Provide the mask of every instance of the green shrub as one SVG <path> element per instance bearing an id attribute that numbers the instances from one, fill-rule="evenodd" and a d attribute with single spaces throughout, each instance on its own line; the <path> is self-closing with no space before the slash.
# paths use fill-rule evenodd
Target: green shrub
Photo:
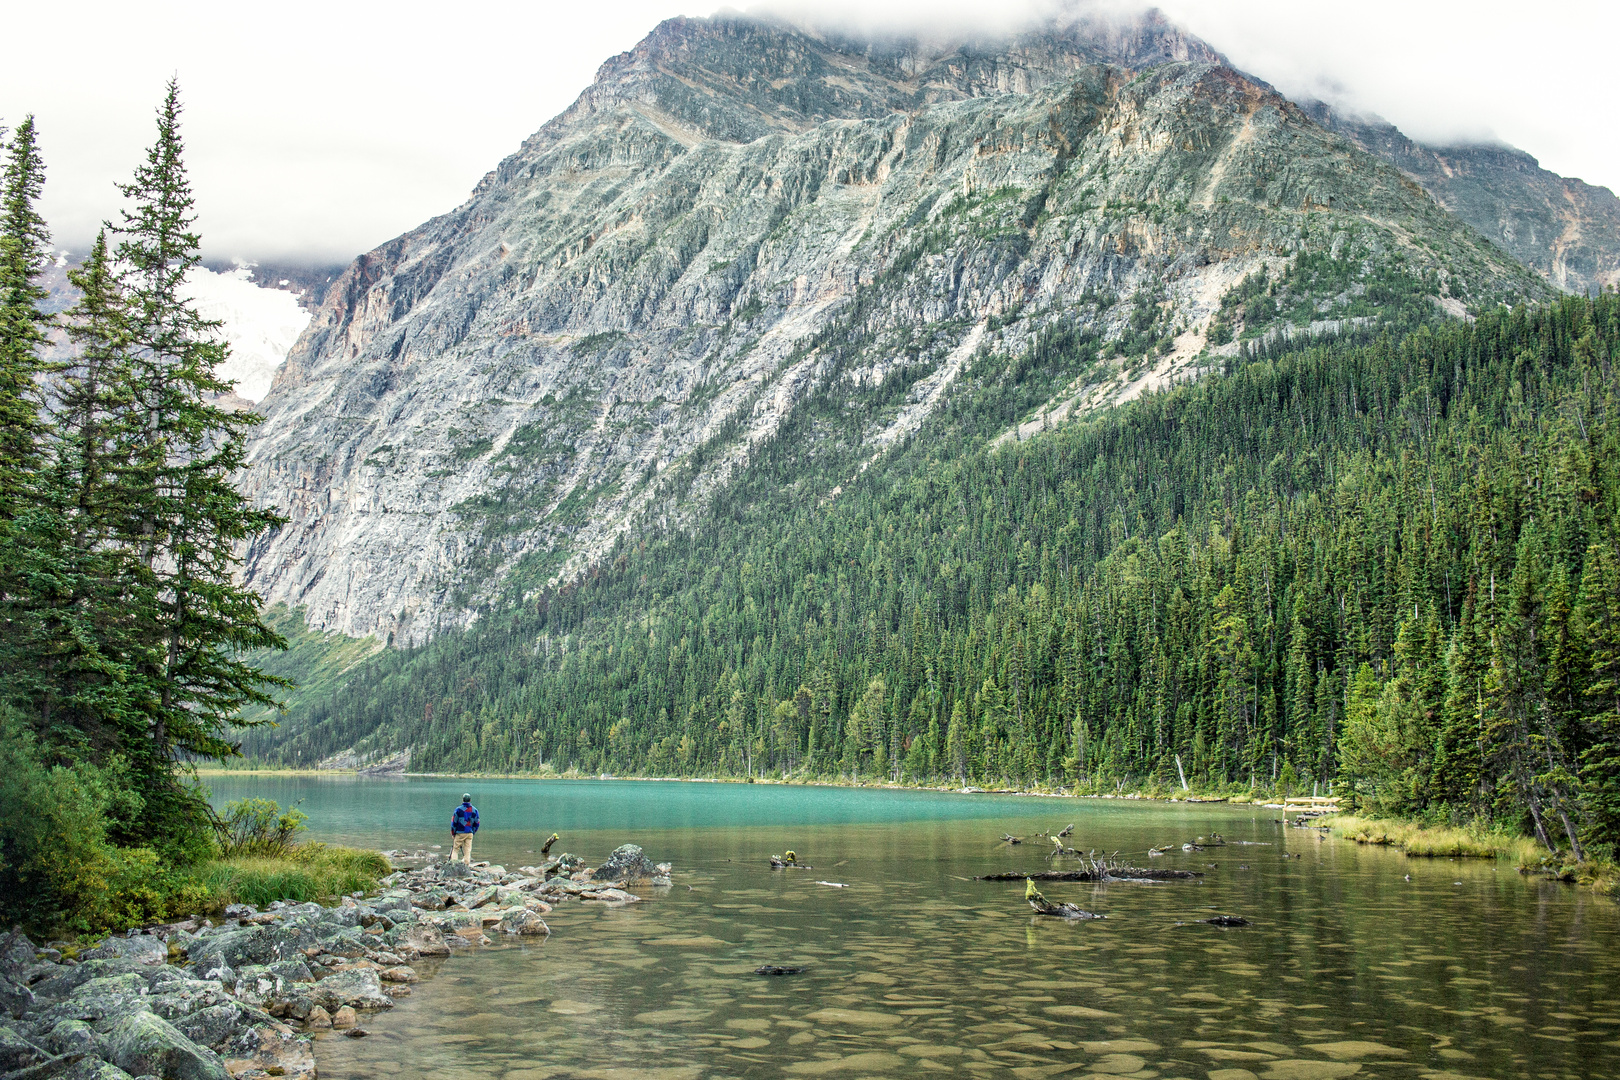
<path id="1" fill-rule="evenodd" d="M 111 798 L 102 772 L 88 765 L 50 767 L 44 763 L 32 730 L 9 711 L 0 714 L 0 921 L 5 925 L 19 924 L 33 932 L 50 933 L 93 930 L 103 925 L 110 882 L 122 868 L 105 835 L 105 813 Z"/>
<path id="2" fill-rule="evenodd" d="M 227 803 L 225 814 L 216 825 L 220 853 L 224 858 L 245 857 L 279 857 L 292 847 L 294 836 L 305 829 L 306 815 L 294 807 L 284 812 L 274 799 L 248 798 Z"/>

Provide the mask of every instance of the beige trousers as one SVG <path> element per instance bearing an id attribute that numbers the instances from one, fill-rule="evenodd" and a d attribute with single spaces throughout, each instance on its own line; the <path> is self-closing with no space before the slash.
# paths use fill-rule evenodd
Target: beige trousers
<path id="1" fill-rule="evenodd" d="M 453 844 L 452 861 L 471 863 L 471 854 L 473 838 L 473 833 L 463 833 L 454 835 Z"/>

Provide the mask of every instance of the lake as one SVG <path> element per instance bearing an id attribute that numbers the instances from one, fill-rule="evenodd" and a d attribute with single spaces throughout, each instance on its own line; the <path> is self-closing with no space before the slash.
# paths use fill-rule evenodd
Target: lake
<path id="1" fill-rule="evenodd" d="M 471 791 L 483 817 L 473 856 L 513 867 L 530 863 L 549 832 L 593 864 L 626 841 L 675 866 L 673 889 L 637 889 L 646 901 L 619 910 L 568 902 L 547 917 L 553 936 L 418 965 L 428 978 L 392 1010 L 366 1018 L 369 1038 L 321 1037 L 315 1055 L 325 1080 L 472 1077 L 511 1080 L 933 1075 L 971 1079 L 1104 1076 L 1285 1080 L 1387 1077 L 1620 1077 L 1620 904 L 1492 862 L 1416 859 L 1279 825 L 1265 808 L 795 786 L 622 781 L 378 779 L 242 775 L 209 777 L 217 803 L 256 794 L 308 812 L 312 839 L 382 848 L 449 846 L 448 818 L 462 791 Z M 1072 847 L 1121 852 L 1145 866 L 1147 848 L 1219 832 L 1235 845 L 1153 858 L 1151 865 L 1203 872 L 1196 882 L 1041 884 L 1048 899 L 1073 902 L 1108 919 L 1073 923 L 1033 915 L 1020 882 L 973 882 L 976 874 L 1046 869 L 1049 839 L 1009 847 L 998 837 L 1054 831 L 1073 822 Z M 791 847 L 814 871 L 771 871 L 767 858 Z M 1245 916 L 1250 927 L 1225 929 L 1195 922 L 1219 913 Z M 798 976 L 755 976 L 762 964 L 805 966 Z"/>

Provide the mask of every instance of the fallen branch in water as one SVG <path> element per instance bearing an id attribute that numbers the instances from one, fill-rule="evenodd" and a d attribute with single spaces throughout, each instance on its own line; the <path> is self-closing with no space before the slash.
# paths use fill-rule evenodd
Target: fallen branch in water
<path id="1" fill-rule="evenodd" d="M 1088 870 L 996 873 L 976 876 L 971 880 L 984 881 L 1009 881 L 1018 880 L 1098 882 L 1128 880 L 1178 880 L 1191 879 L 1203 876 L 1201 872 L 1179 870 L 1120 867 L 1101 874 Z"/>
<path id="2" fill-rule="evenodd" d="M 1107 917 L 1086 911 L 1071 903 L 1054 903 L 1045 898 L 1035 886 L 1034 881 L 1026 878 L 1026 892 L 1025 897 L 1037 914 L 1052 916 L 1072 920 L 1099 919 Z"/>

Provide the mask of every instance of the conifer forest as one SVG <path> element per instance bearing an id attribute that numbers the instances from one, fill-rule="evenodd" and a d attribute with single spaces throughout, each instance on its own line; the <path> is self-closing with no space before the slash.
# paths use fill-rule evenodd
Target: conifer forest
<path id="1" fill-rule="evenodd" d="M 305 701 L 285 733 L 259 751 L 306 765 L 340 748 L 413 746 L 415 767 L 441 770 L 811 777 L 1106 790 L 1337 791 L 1367 810 L 1432 818 L 1509 820 L 1557 847 L 1614 844 L 1620 809 L 1620 299 L 1609 293 L 1377 333 L 1252 344 L 1212 376 L 1025 440 L 988 443 L 1094 349 L 1090 341 L 1050 336 L 1016 360 L 979 359 L 966 392 L 892 458 L 834 493 L 806 478 L 849 475 L 857 456 L 839 452 L 839 424 L 858 431 L 859 416 L 833 402 L 802 410 L 695 527 L 647 534 L 574 581 L 491 610 L 470 630 L 364 662 L 343 687 Z"/>

